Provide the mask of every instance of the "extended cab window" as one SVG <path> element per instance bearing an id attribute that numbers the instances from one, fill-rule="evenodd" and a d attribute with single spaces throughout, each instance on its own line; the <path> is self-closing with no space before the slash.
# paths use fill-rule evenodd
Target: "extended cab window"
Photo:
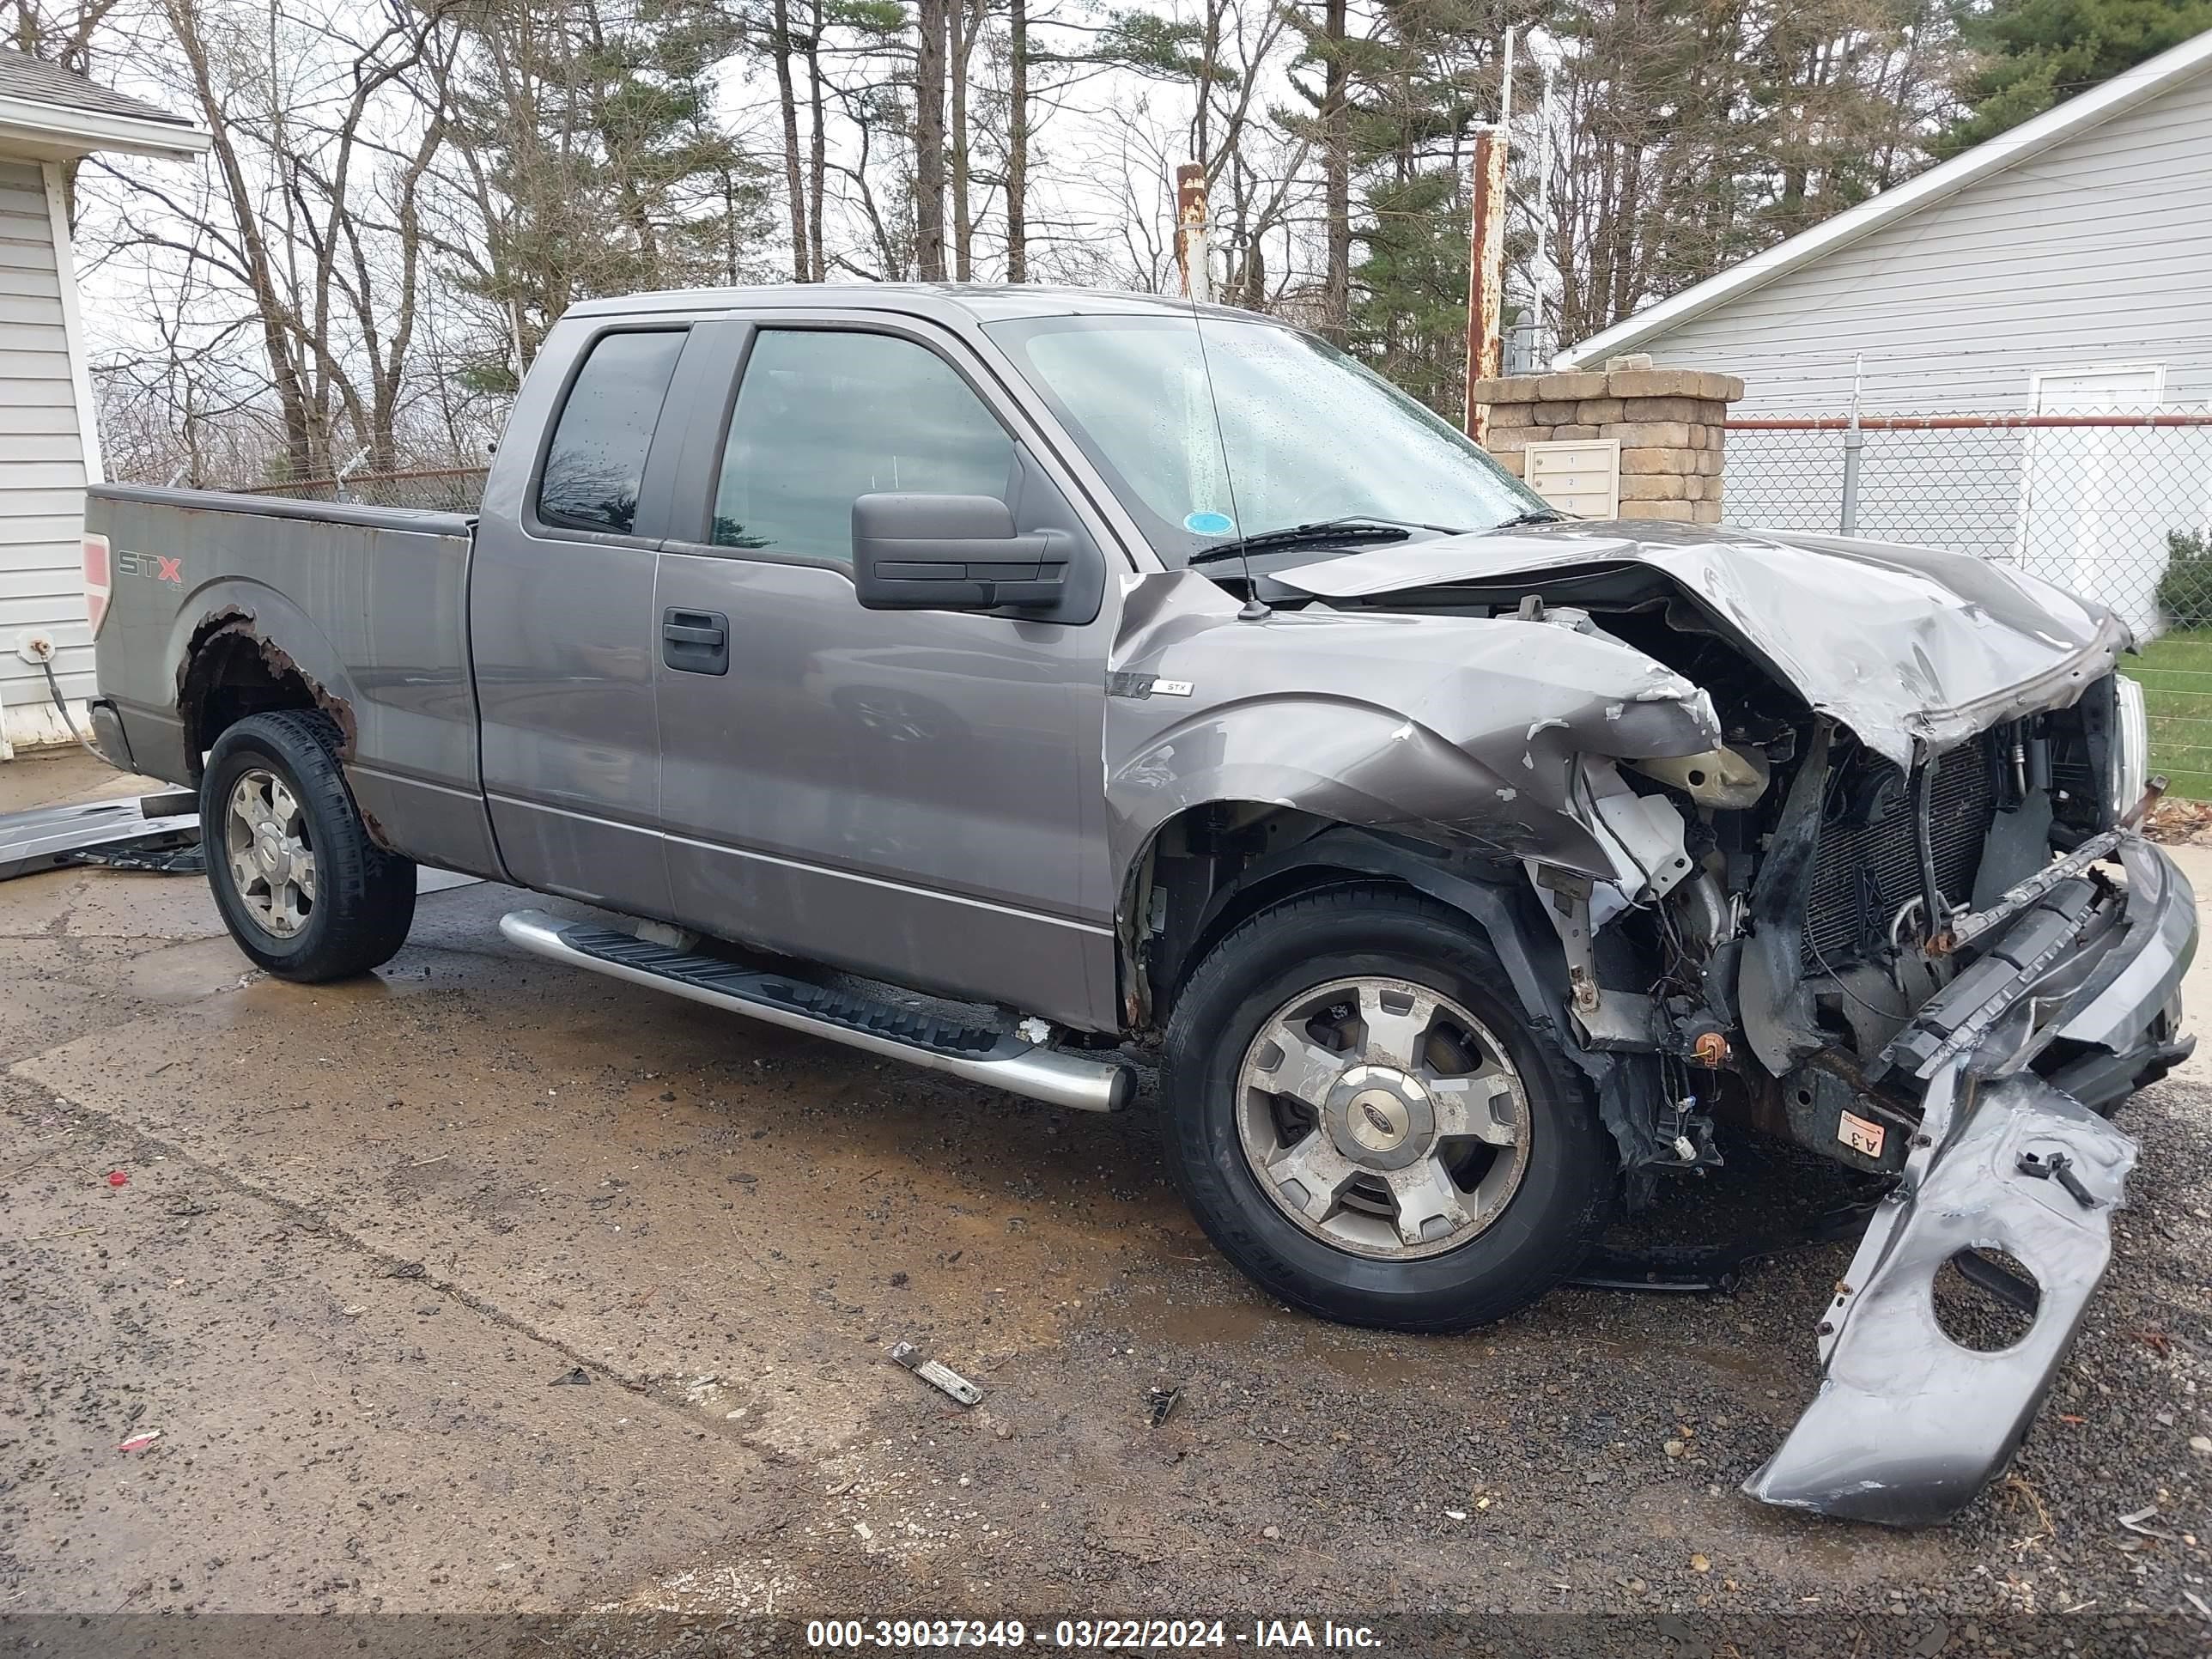
<path id="1" fill-rule="evenodd" d="M 681 330 L 610 333 L 597 341 L 570 387 L 547 452 L 539 490 L 537 514 L 546 523 L 592 530 L 630 532 L 634 527 L 647 456 L 663 400 L 686 334 Z"/>
<path id="2" fill-rule="evenodd" d="M 966 382 L 944 361 L 920 344 L 891 336 L 841 331 L 768 330 L 758 335 L 750 354 L 723 453 L 711 536 L 715 544 L 849 563 L 853 500 L 873 492 L 987 495 L 1006 500 L 1013 471 L 1014 443 Z"/>

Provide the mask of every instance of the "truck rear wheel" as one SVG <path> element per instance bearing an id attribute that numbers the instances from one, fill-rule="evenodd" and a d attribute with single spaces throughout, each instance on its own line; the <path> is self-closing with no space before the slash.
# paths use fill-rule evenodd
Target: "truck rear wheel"
<path id="1" fill-rule="evenodd" d="M 1291 1304 L 1341 1322 L 1410 1331 L 1450 1331 L 1493 1322 L 1534 1301 L 1572 1271 L 1608 1218 L 1616 1177 L 1609 1144 L 1586 1085 L 1548 1042 L 1530 1029 L 1488 940 L 1454 911 L 1400 889 L 1361 884 L 1291 900 L 1240 925 L 1205 958 L 1177 1001 L 1166 1038 L 1167 1152 L 1188 1203 L 1217 1247 L 1262 1287 Z"/>
<path id="2" fill-rule="evenodd" d="M 368 836 L 337 759 L 337 727 L 321 713 L 290 710 L 253 714 L 223 729 L 213 746 L 201 784 L 201 822 L 210 883 L 226 925 L 239 947 L 262 969 L 287 981 L 321 982 L 362 974 L 390 959 L 404 944 L 411 925 L 416 890 L 413 862 L 377 847 Z"/>

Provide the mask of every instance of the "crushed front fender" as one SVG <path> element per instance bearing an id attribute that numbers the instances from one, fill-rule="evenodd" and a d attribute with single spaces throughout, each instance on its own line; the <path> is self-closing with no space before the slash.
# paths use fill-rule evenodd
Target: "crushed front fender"
<path id="1" fill-rule="evenodd" d="M 1768 1504 L 1897 1526 L 1933 1525 L 1957 1515 L 2012 1455 L 2047 1391 L 2110 1259 L 2110 1216 L 2122 1203 L 2136 1146 L 2108 1121 L 2029 1073 L 1978 1080 L 1960 1059 L 1930 1080 L 1922 1139 L 1866 1234 L 1820 1326 L 1824 1373 L 1818 1395 L 1777 1453 L 1743 1486 L 1747 1493 Z M 1933 1297 L 1936 1274 L 1954 1256 L 1965 1250 L 2004 1251 L 2025 1267 L 2040 1291 L 2030 1329 L 2013 1346 L 1990 1353 L 1956 1344 L 1937 1323 Z M 2068 1181 L 2050 1175 L 2058 1157 Z"/>

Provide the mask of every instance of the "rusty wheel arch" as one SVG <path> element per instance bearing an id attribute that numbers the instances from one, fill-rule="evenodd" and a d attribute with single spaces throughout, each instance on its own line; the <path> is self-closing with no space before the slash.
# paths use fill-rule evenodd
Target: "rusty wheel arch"
<path id="1" fill-rule="evenodd" d="M 202 772 L 202 757 L 223 728 L 250 714 L 278 708 L 313 708 L 329 715 L 341 733 L 337 759 L 346 764 L 353 758 L 358 729 L 349 702 L 332 694 L 282 647 L 261 633 L 253 612 L 229 605 L 208 614 L 196 624 L 177 669 L 178 702 L 188 766 L 195 781 Z"/>

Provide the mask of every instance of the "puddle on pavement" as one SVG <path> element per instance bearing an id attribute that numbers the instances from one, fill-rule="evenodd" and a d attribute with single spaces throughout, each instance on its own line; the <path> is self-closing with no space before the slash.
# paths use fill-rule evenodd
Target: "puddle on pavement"
<path id="1" fill-rule="evenodd" d="M 136 952 L 125 961 L 109 969 L 111 981 L 131 995 L 161 1002 L 190 1002 L 241 988 L 241 983 L 258 976 L 258 972 L 227 936 L 173 944 L 158 944 Z"/>

